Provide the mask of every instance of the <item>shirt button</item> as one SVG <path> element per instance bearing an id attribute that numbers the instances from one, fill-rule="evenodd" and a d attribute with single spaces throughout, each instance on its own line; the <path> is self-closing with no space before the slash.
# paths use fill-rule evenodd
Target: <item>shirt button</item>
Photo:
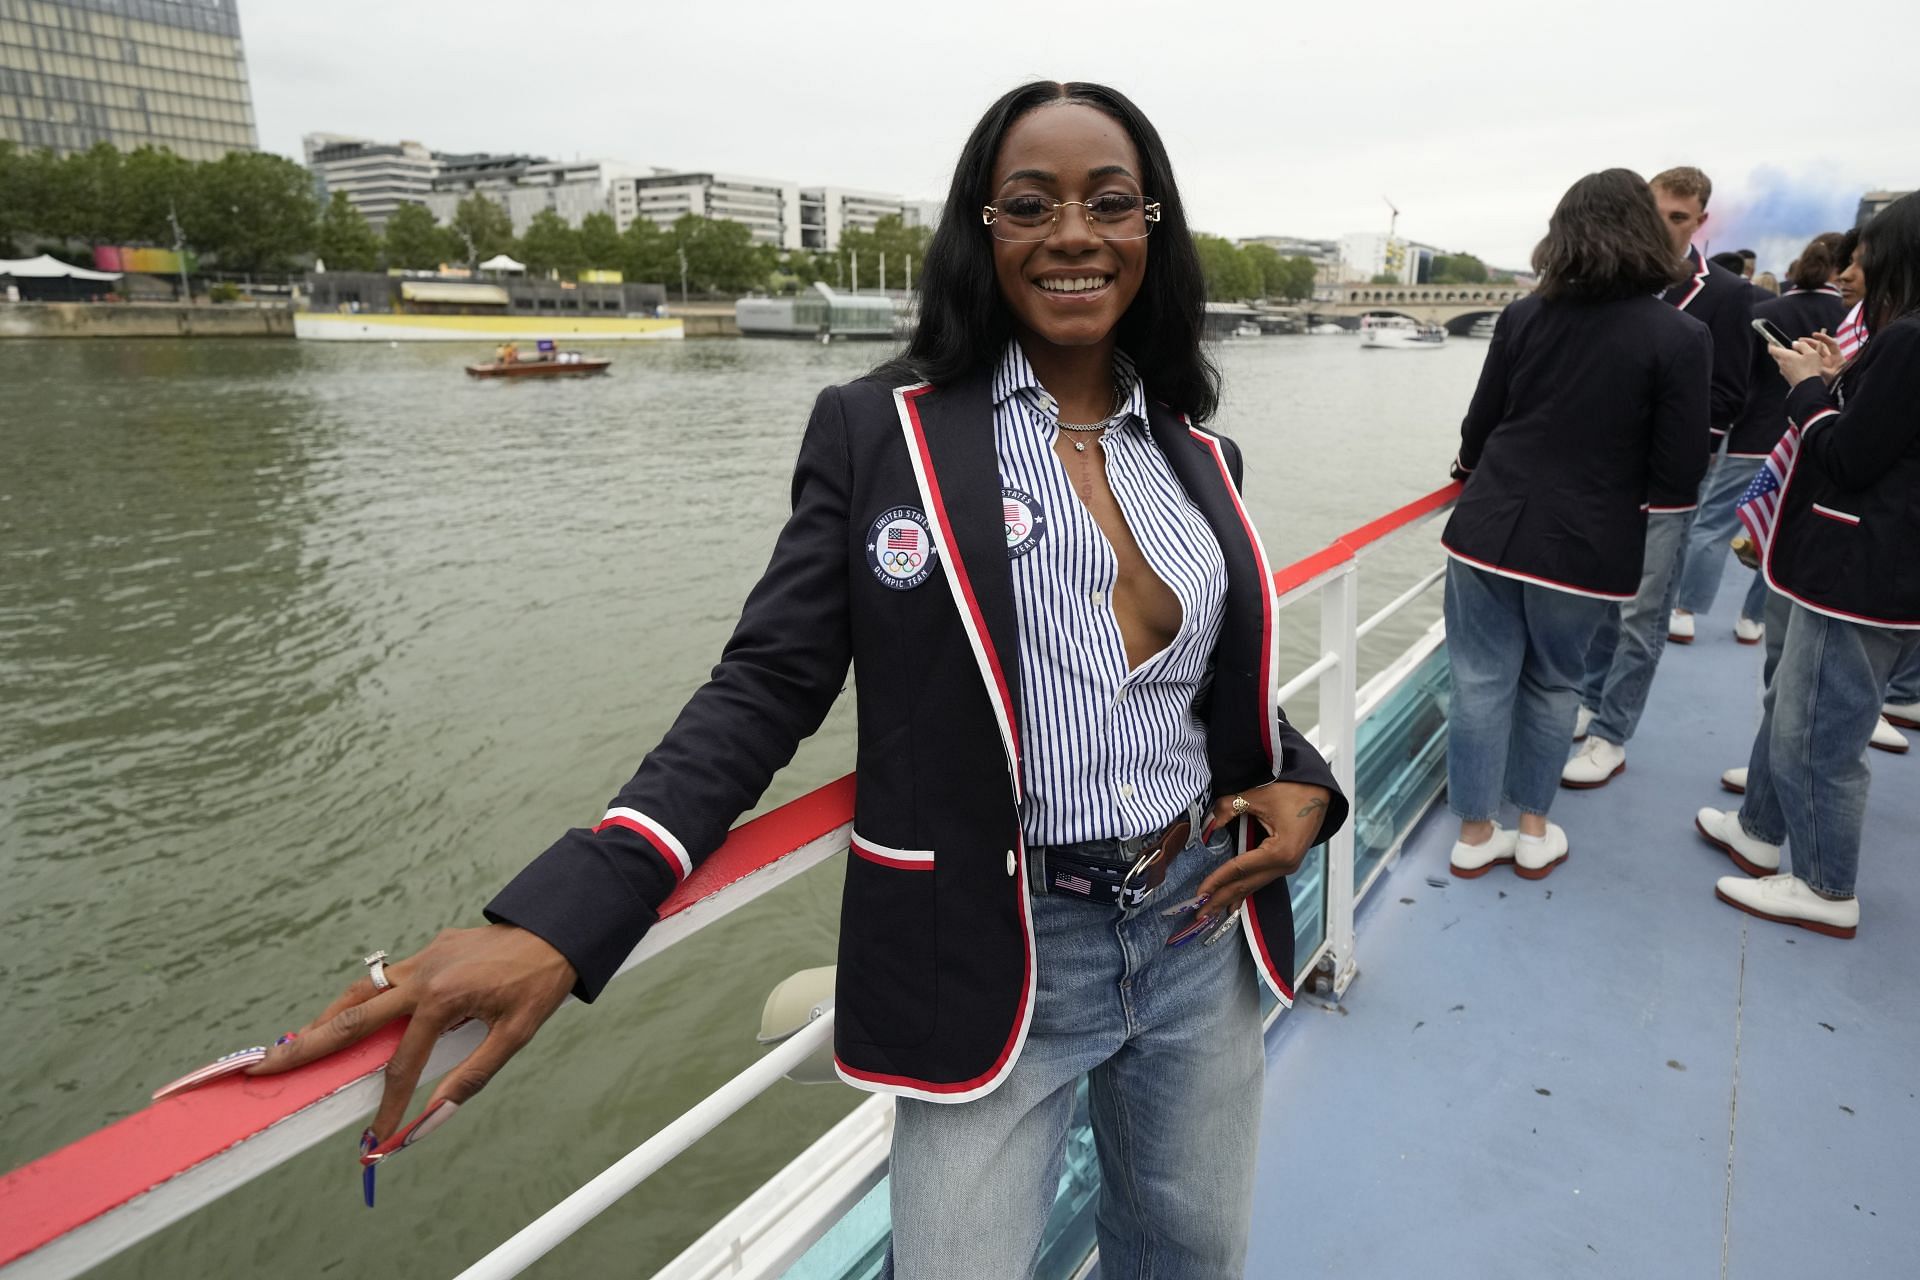
<path id="1" fill-rule="evenodd" d="M 1090 594 L 1090 602 L 1095 607 L 1099 607 L 1103 605 L 1104 601 L 1104 593 L 1100 591 L 1095 591 Z"/>
<path id="2" fill-rule="evenodd" d="M 1015 851 L 1009 848 L 1006 853 L 1006 868 L 1008 876 L 1014 876 L 1017 872 L 1017 861 Z"/>
<path id="3" fill-rule="evenodd" d="M 1124 799 L 1128 799 L 1132 798 L 1135 792 L 1135 787 L 1131 784 L 1121 784 L 1119 791 L 1120 796 Z"/>

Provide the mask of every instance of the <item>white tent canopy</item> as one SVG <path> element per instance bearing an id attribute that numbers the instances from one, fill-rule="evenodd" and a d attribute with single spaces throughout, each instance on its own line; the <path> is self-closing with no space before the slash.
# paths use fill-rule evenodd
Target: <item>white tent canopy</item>
<path id="1" fill-rule="evenodd" d="M 527 270 L 526 265 L 503 253 L 479 264 L 479 269 L 486 270 L 508 272 L 523 272 Z"/>
<path id="2" fill-rule="evenodd" d="M 35 258 L 14 260 L 0 258 L 0 276 L 8 276 L 18 279 L 47 279 L 66 278 L 102 282 L 120 280 L 121 273 L 91 271 L 61 262 L 49 255 L 43 254 Z"/>

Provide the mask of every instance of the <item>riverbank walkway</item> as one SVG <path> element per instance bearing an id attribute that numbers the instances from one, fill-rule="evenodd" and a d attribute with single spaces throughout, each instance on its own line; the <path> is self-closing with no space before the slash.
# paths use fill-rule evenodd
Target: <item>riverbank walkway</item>
<path id="1" fill-rule="evenodd" d="M 1476 881 L 1450 878 L 1446 860 L 1458 826 L 1442 803 L 1425 817 L 1359 923 L 1358 976 L 1337 1008 L 1306 993 L 1273 1033 L 1250 1277 L 1409 1277 L 1860 1278 L 1920 1276 L 1920 996 L 1920 749 L 1902 757 L 1872 750 L 1857 939 L 1843 942 L 1751 917 L 1715 900 L 1714 879 L 1737 870 L 1692 829 L 1697 808 L 1738 806 L 1717 783 L 1722 768 L 1744 764 L 1758 718 L 1759 647 L 1736 646 L 1730 630 L 1741 589 L 1730 566 L 1728 586 L 1693 645 L 1668 647 L 1625 773 L 1599 791 L 1561 791 L 1551 817 L 1569 832 L 1571 858 L 1544 881 L 1524 881 L 1503 867 Z"/>

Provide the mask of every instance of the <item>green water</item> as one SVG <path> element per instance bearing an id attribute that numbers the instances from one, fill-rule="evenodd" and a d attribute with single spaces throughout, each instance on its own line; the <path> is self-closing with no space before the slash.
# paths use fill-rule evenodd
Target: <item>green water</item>
<path id="1" fill-rule="evenodd" d="M 155 341 L 0 342 L 0 1081 L 0 1168 L 22 1164 L 140 1107 L 152 1087 L 193 1066 L 301 1023 L 356 975 L 367 949 L 414 950 L 442 926 L 477 923 L 480 904 L 564 827 L 593 820 L 711 666 L 782 519 L 797 438 L 817 389 L 865 371 L 880 348 L 723 340 L 619 346 L 611 377 L 537 384 L 469 381 L 457 346 Z M 379 1211 L 360 1207 L 353 1127 L 100 1268 L 98 1276 L 455 1274 L 753 1060 L 760 1000 L 782 974 L 833 961 L 838 861 L 774 893 L 620 982 L 595 1007 L 569 1006 L 458 1120 L 382 1174 Z M 1350 338 L 1271 338 L 1223 347 L 1228 397 L 1217 424 L 1247 451 L 1249 504 L 1276 564 L 1441 483 L 1485 344 L 1457 339 L 1441 352 L 1360 352 Z M 537 1275 L 649 1274 L 860 1099 L 845 1087 L 782 1085 L 534 1268 Z M 846 698 L 762 802 L 772 808 L 851 767 L 851 706 Z M 1435 557 L 1432 528 L 1369 562 L 1362 611 L 1386 600 Z M 1316 626 L 1312 608 L 1289 612 L 1283 671 L 1311 660 Z M 1434 616 L 1430 606 L 1371 638 L 1376 663 Z"/>

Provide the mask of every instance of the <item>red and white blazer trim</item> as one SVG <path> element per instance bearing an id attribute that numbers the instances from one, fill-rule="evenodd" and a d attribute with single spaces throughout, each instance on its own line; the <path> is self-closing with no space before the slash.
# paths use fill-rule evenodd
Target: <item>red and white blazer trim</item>
<path id="1" fill-rule="evenodd" d="M 1261 727 L 1263 744 L 1268 758 L 1270 771 L 1277 773 L 1280 765 L 1277 750 L 1280 718 L 1278 656 L 1275 628 L 1277 610 L 1273 573 L 1262 543 L 1232 478 L 1219 437 L 1195 426 L 1183 415 L 1193 438 L 1204 445 L 1214 457 L 1224 485 L 1251 545 L 1262 585 L 1262 625 L 1261 648 L 1265 712 Z"/>
<path id="2" fill-rule="evenodd" d="M 683 843 L 660 823 L 637 810 L 621 805 L 609 809 L 594 830 L 597 834 L 609 827 L 620 827 L 633 831 L 649 841 L 669 865 L 677 883 L 685 879 L 693 870 L 691 859 Z"/>
<path id="3" fill-rule="evenodd" d="M 867 861 L 898 870 L 911 871 L 933 871 L 935 863 L 935 853 L 931 850 L 907 850 L 890 847 L 868 839 L 856 831 L 852 833 L 850 847 L 853 854 Z"/>
<path id="4" fill-rule="evenodd" d="M 1861 517 L 1855 514 L 1849 513 L 1825 506 L 1817 502 L 1810 505 L 1814 513 L 1844 524 L 1856 526 L 1861 523 Z"/>
<path id="5" fill-rule="evenodd" d="M 1443 549 L 1449 557 L 1489 573 L 1575 595 L 1614 602 L 1625 602 L 1633 599 L 1633 593 L 1619 594 L 1600 592 L 1574 586 L 1544 577 L 1507 569 L 1464 554 L 1448 546 L 1443 541 Z"/>

